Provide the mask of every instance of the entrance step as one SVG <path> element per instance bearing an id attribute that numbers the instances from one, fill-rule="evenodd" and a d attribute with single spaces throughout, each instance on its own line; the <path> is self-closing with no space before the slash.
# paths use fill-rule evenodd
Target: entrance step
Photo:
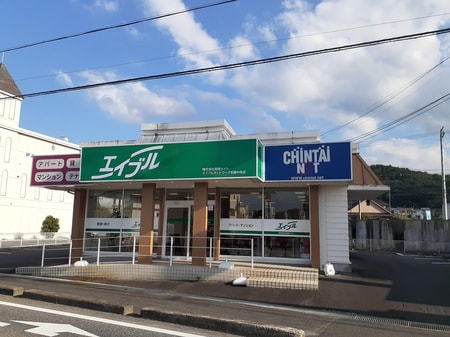
<path id="1" fill-rule="evenodd" d="M 247 281 L 247 287 L 267 288 L 286 289 L 311 290 L 318 290 L 318 280 L 312 280 L 286 279 L 264 278 L 254 277 L 256 278 L 249 278 Z"/>

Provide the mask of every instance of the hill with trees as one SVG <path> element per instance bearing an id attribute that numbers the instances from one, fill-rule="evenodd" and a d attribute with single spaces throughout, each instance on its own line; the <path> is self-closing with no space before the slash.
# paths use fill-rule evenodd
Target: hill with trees
<path id="1" fill-rule="evenodd" d="M 441 174 L 431 174 L 419 171 L 414 171 L 409 169 L 383 165 L 372 165 L 371 168 L 384 184 L 391 187 L 390 196 L 390 203 L 392 208 L 398 207 L 411 208 L 419 208 L 442 209 L 442 178 Z M 378 198 L 389 204 L 389 194 L 387 193 Z M 446 174 L 447 191 L 449 187 L 449 176 Z"/>

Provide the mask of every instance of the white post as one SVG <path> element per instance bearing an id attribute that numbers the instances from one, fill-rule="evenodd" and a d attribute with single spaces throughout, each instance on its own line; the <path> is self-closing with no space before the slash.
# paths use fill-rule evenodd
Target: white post
<path id="1" fill-rule="evenodd" d="M 44 242 L 42 250 L 41 264 L 41 268 L 44 267 L 45 251 L 45 242 Z"/>
<path id="2" fill-rule="evenodd" d="M 132 261 L 133 266 L 135 263 L 136 247 L 136 236 L 133 236 L 133 246 Z"/>
<path id="3" fill-rule="evenodd" d="M 170 267 L 172 267 L 172 263 L 173 251 L 173 247 L 174 239 L 172 235 L 170 238 Z"/>
<path id="4" fill-rule="evenodd" d="M 251 268 L 253 271 L 254 265 L 254 239 L 251 239 Z"/>
<path id="5" fill-rule="evenodd" d="M 98 238 L 98 242 L 97 255 L 97 265 L 99 265 L 100 261 L 100 254 L 101 244 L 101 240 L 102 239 Z"/>
<path id="6" fill-rule="evenodd" d="M 72 240 L 70 240 L 69 247 L 69 253 L 68 266 L 72 265 L 71 264 L 72 247 Z"/>
<path id="7" fill-rule="evenodd" d="M 214 238 L 210 237 L 210 242 L 209 257 L 209 268 L 213 267 L 212 266 L 212 262 L 213 258 L 212 256 L 212 252 L 213 246 L 212 248 L 213 243 L 213 239 Z"/>

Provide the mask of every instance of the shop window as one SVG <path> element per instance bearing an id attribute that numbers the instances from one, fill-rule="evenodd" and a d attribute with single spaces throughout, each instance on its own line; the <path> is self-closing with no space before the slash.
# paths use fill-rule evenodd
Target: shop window
<path id="1" fill-rule="evenodd" d="M 262 236 L 257 236 L 221 235 L 220 253 L 221 255 L 244 256 L 252 256 L 252 240 L 253 242 L 253 256 L 262 256 Z"/>
<path id="2" fill-rule="evenodd" d="M 140 228 L 141 206 L 141 190 L 115 190 L 111 191 L 99 190 L 90 190 L 87 203 L 87 216 L 85 222 L 85 250 L 97 250 L 99 245 L 102 251 L 129 252 L 133 250 L 134 244 L 138 245 L 139 241 L 138 239 Z"/>
<path id="3" fill-rule="evenodd" d="M 123 217 L 126 218 L 140 218 L 141 214 L 141 191 L 137 190 L 127 190 L 124 192 L 123 201 Z"/>
<path id="4" fill-rule="evenodd" d="M 89 191 L 89 194 L 87 208 L 87 218 L 121 218 L 122 210 L 122 204 L 123 192 L 122 190 L 106 191 L 94 191 Z"/>
<path id="5" fill-rule="evenodd" d="M 300 237 L 278 236 L 270 236 L 265 238 L 265 248 L 264 253 L 266 257 L 273 257 L 296 258 L 310 258 L 310 241 L 309 237 Z"/>
<path id="6" fill-rule="evenodd" d="M 264 219 L 286 219 L 309 220 L 309 196 L 308 189 L 265 189 L 264 194 Z"/>
<path id="7" fill-rule="evenodd" d="M 223 189 L 221 197 L 221 218 L 242 219 L 257 219 L 262 217 L 262 204 L 261 200 L 262 198 L 261 189 Z"/>

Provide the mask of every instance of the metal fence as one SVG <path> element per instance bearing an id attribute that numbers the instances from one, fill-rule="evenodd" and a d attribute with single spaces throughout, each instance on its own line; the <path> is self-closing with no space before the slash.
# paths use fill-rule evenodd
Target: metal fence
<path id="1" fill-rule="evenodd" d="M 9 233 L 0 233 L 0 248 L 13 248 L 18 247 L 37 246 L 41 246 L 45 244 L 66 244 L 70 242 L 71 233 L 46 233 L 43 235 L 39 233 L 33 233 L 24 235 L 20 233 L 13 234 Z"/>
<path id="2" fill-rule="evenodd" d="M 214 259 L 216 238 L 212 237 L 166 237 L 164 243 L 162 237 L 155 236 L 151 237 L 132 236 L 122 237 L 114 235 L 110 236 L 105 235 L 77 240 L 64 239 L 60 238 L 25 240 L 4 240 L 2 248 L 23 248 L 32 247 L 41 251 L 41 267 L 66 264 L 71 265 L 72 260 L 80 258 L 77 262 L 90 264 L 111 263 L 137 263 L 139 257 L 149 257 L 152 251 L 152 258 L 159 256 L 167 260 L 171 266 L 176 260 L 190 260 L 192 256 L 192 249 L 204 250 L 204 255 L 211 268 Z M 231 242 L 238 239 L 220 238 L 221 242 L 227 241 L 226 250 L 228 256 L 243 257 L 253 266 L 254 260 L 254 245 L 252 238 L 247 239 L 239 238 L 239 242 Z M 201 239 L 207 245 L 193 246 L 194 239 Z M 221 248 L 221 256 L 225 249 Z"/>

